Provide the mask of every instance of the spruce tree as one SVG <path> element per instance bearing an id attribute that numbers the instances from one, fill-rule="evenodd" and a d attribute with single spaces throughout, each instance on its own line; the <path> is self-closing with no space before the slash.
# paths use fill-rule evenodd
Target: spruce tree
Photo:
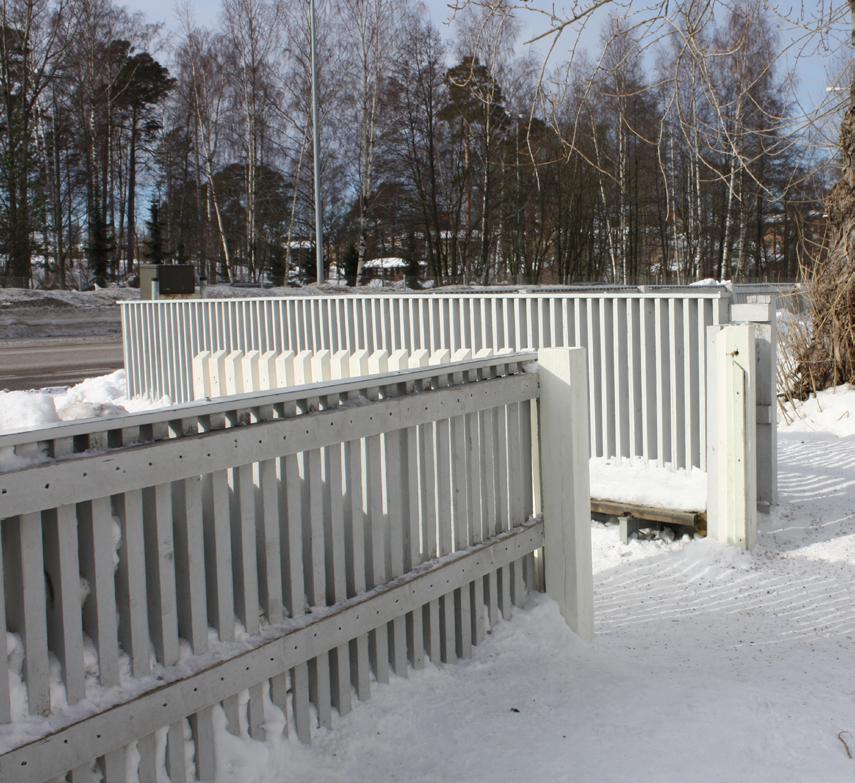
<path id="1" fill-rule="evenodd" d="M 146 256 L 152 263 L 159 264 L 163 263 L 166 256 L 166 252 L 164 247 L 163 230 L 163 225 L 159 213 L 160 210 L 158 198 L 153 197 L 150 202 L 149 213 L 149 218 L 146 223 L 149 238 L 146 244 Z"/>

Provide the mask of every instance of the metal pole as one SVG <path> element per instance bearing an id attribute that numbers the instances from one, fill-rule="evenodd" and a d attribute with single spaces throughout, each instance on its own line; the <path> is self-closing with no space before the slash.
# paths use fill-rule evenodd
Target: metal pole
<path id="1" fill-rule="evenodd" d="M 316 251 L 316 271 L 317 283 L 324 282 L 323 238 L 322 223 L 323 216 L 322 209 L 320 183 L 320 143 L 319 120 L 318 81 L 316 50 L 316 23 L 315 0 L 310 0 L 310 28 L 311 50 L 312 89 L 313 154 L 314 158 L 314 202 L 316 225 L 315 233 Z"/>

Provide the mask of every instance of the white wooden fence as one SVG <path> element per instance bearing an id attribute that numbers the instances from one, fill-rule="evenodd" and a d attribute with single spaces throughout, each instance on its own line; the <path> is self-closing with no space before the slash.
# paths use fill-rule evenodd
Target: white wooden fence
<path id="1" fill-rule="evenodd" d="M 360 351 L 401 351 L 516 350 L 579 346 L 587 349 L 591 455 L 602 457 L 637 457 L 676 468 L 707 467 L 706 334 L 710 326 L 760 319 L 769 328 L 768 351 L 761 352 L 758 383 L 765 408 L 758 415 L 758 501 L 769 505 L 775 501 L 775 374 L 774 299 L 728 289 L 716 287 L 624 288 L 612 289 L 536 289 L 513 292 L 486 289 L 473 293 L 345 295 L 258 299 L 137 302 L 122 303 L 123 338 L 129 394 L 187 400 L 193 397 L 192 358 L 202 352 Z"/>
<path id="2" fill-rule="evenodd" d="M 534 354 L 517 354 L 181 405 L 168 410 L 79 422 L 0 437 L 0 608 L 9 635 L 0 633 L 0 725 L 0 781 L 92 781 L 97 766 L 106 781 L 213 780 L 219 764 L 214 712 L 222 709 L 229 731 L 265 738 L 264 708 L 271 703 L 287 714 L 286 730 L 309 742 L 312 725 L 330 726 L 377 683 L 426 664 L 466 658 L 500 616 L 507 617 L 539 580 L 534 552 L 546 544 L 546 587 L 575 631 L 590 637 L 592 618 L 585 357 L 583 350 L 545 350 L 540 368 Z M 547 471 L 560 474 L 560 481 L 546 481 Z"/>

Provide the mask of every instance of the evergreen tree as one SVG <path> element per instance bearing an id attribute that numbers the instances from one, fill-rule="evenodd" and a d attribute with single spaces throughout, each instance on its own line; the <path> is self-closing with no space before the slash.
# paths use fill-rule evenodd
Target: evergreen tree
<path id="1" fill-rule="evenodd" d="M 146 256 L 152 263 L 162 264 L 167 254 L 164 247 L 163 228 L 163 224 L 160 215 L 160 208 L 158 199 L 153 197 L 150 202 L 150 215 L 146 223 L 149 238 L 146 244 Z"/>

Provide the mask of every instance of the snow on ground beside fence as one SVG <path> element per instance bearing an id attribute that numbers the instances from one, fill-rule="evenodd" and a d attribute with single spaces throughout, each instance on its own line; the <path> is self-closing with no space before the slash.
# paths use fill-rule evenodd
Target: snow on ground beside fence
<path id="1" fill-rule="evenodd" d="M 306 748 L 286 739 L 260 743 L 223 735 L 221 747 L 231 760 L 220 780 L 271 783 L 287 777 L 324 783 L 382 781 L 493 783 L 497 781 L 721 781 L 849 783 L 855 772 L 840 735 L 855 752 L 855 695 L 850 667 L 855 653 L 855 437 L 844 411 L 855 417 L 855 389 L 839 389 L 804 405 L 806 421 L 780 430 L 781 502 L 770 516 L 762 516 L 758 548 L 749 554 L 708 541 L 634 541 L 621 546 L 614 526 L 593 525 L 597 638 L 588 645 L 566 630 L 554 603 L 542 596 L 497 629 L 470 661 L 438 670 L 432 667 L 376 691 L 375 697 Z"/>
<path id="2" fill-rule="evenodd" d="M 707 472 L 696 469 L 686 470 L 657 465 L 639 458 L 626 459 L 592 458 L 590 462 L 591 497 L 658 508 L 687 511 L 705 511 L 707 499 Z"/>
<path id="3" fill-rule="evenodd" d="M 110 374 L 88 379 L 75 386 L 50 389 L 21 391 L 0 391 L 0 433 L 17 431 L 36 426 L 45 426 L 61 421 L 73 420 L 136 412 L 169 405 L 169 399 L 154 401 L 143 399 L 128 399 L 125 395 L 125 370 L 119 370 Z"/>

